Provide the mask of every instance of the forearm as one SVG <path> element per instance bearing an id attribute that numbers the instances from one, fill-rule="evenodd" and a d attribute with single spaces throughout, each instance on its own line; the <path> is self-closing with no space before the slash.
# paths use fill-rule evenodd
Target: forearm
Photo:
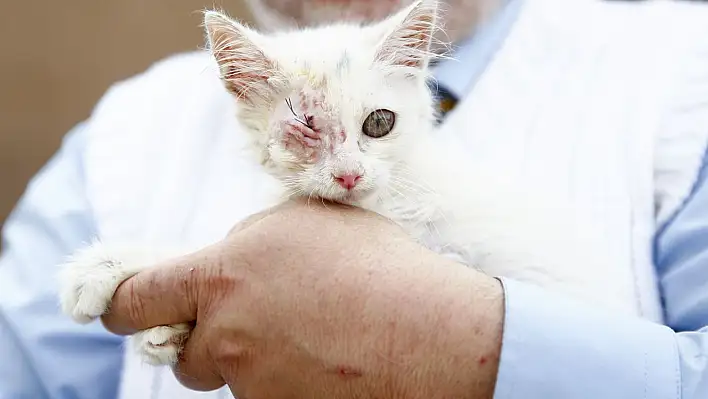
<path id="1" fill-rule="evenodd" d="M 24 349 L 16 336 L 15 332 L 4 318 L 0 305 L 0 353 L 2 353 L 2 360 L 0 360 L 0 398 L 45 398 L 47 395 L 34 369 L 25 354 Z"/>
<path id="2" fill-rule="evenodd" d="M 56 265 L 72 250 L 91 238 L 93 226 L 88 205 L 84 196 L 81 164 L 84 136 L 82 128 L 78 128 L 65 139 L 62 148 L 31 182 L 26 193 L 3 227 L 2 237 L 4 242 L 0 263 L 0 398 L 42 398 L 46 397 L 113 398 L 116 394 L 122 355 L 122 340 L 107 333 L 98 326 L 77 326 L 59 313 L 55 284 Z"/>

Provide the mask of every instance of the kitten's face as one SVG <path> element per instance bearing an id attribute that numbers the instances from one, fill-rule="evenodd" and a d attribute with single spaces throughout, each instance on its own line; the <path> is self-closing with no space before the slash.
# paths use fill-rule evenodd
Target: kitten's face
<path id="1" fill-rule="evenodd" d="M 426 85 L 428 52 L 435 19 L 433 4 L 425 0 L 378 24 L 370 26 L 340 25 L 282 33 L 266 36 L 250 31 L 218 14 L 207 14 L 206 24 L 215 57 L 220 66 L 225 85 L 239 100 L 239 119 L 251 133 L 269 171 L 281 179 L 293 194 L 319 197 L 351 204 L 369 198 L 380 198 L 397 190 L 396 186 L 406 179 L 400 174 L 406 161 L 407 148 L 419 135 L 428 133 L 433 118 L 430 94 Z"/>
<path id="2" fill-rule="evenodd" d="M 426 124 L 430 124 L 430 110 L 426 92 L 412 80 L 384 76 L 382 72 L 354 73 L 342 70 L 342 77 L 326 79 L 314 77 L 296 85 L 283 101 L 275 104 L 267 130 L 268 137 L 267 150 L 276 172 L 291 189 L 299 194 L 346 202 L 357 201 L 374 194 L 380 195 L 390 187 L 392 176 L 405 160 L 407 146 L 417 135 L 426 133 Z"/>

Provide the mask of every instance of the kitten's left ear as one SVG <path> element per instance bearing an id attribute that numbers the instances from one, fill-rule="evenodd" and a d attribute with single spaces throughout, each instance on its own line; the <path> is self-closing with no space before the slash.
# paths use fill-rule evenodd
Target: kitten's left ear
<path id="1" fill-rule="evenodd" d="M 255 41 L 259 38 L 258 33 L 242 25 L 223 14 L 215 11 L 207 11 L 204 16 L 204 24 L 210 49 L 220 69 L 220 75 L 227 89 L 239 98 L 253 105 L 268 101 L 272 96 L 284 83 L 283 77 L 274 61 L 269 58 Z"/>
<path id="2" fill-rule="evenodd" d="M 410 67 L 421 69 L 426 68 L 432 55 L 431 48 L 433 36 L 438 27 L 438 6 L 436 0 L 416 0 L 414 3 L 380 23 L 385 28 L 385 36 L 376 53 L 376 61 L 395 66 Z"/>

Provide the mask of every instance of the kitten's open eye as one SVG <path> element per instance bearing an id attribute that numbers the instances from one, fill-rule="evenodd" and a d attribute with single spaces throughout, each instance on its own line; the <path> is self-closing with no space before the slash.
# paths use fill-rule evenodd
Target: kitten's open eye
<path id="1" fill-rule="evenodd" d="M 390 133 L 394 126 L 395 122 L 395 113 L 386 109 L 379 109 L 370 113 L 363 122 L 362 130 L 365 135 L 374 138 L 380 138 Z"/>

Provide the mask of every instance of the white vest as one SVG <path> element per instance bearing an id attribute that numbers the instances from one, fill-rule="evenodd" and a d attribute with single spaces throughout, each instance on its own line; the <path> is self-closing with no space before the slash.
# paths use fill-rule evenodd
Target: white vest
<path id="1" fill-rule="evenodd" d="M 552 190 L 574 202 L 577 212 L 592 216 L 606 231 L 608 247 L 620 267 L 606 279 L 632 293 L 639 314 L 660 323 L 662 315 L 652 260 L 652 237 L 657 228 L 675 213 L 692 189 L 706 146 L 708 131 L 708 20 L 707 6 L 666 2 L 635 3 L 574 0 L 527 0 L 513 29 L 470 94 L 449 115 L 439 134 L 457 135 L 465 141 L 472 159 L 541 189 Z M 86 161 L 88 193 L 101 237 L 107 240 L 137 240 L 148 244 L 180 244 L 192 250 L 222 238 L 236 221 L 269 205 L 267 190 L 274 182 L 241 153 L 244 135 L 239 132 L 232 98 L 225 92 L 206 53 L 176 56 L 111 89 L 93 113 Z M 181 387 L 168 369 L 145 366 L 128 350 L 121 389 L 121 399 L 230 398 L 229 392 L 196 393 Z"/>

